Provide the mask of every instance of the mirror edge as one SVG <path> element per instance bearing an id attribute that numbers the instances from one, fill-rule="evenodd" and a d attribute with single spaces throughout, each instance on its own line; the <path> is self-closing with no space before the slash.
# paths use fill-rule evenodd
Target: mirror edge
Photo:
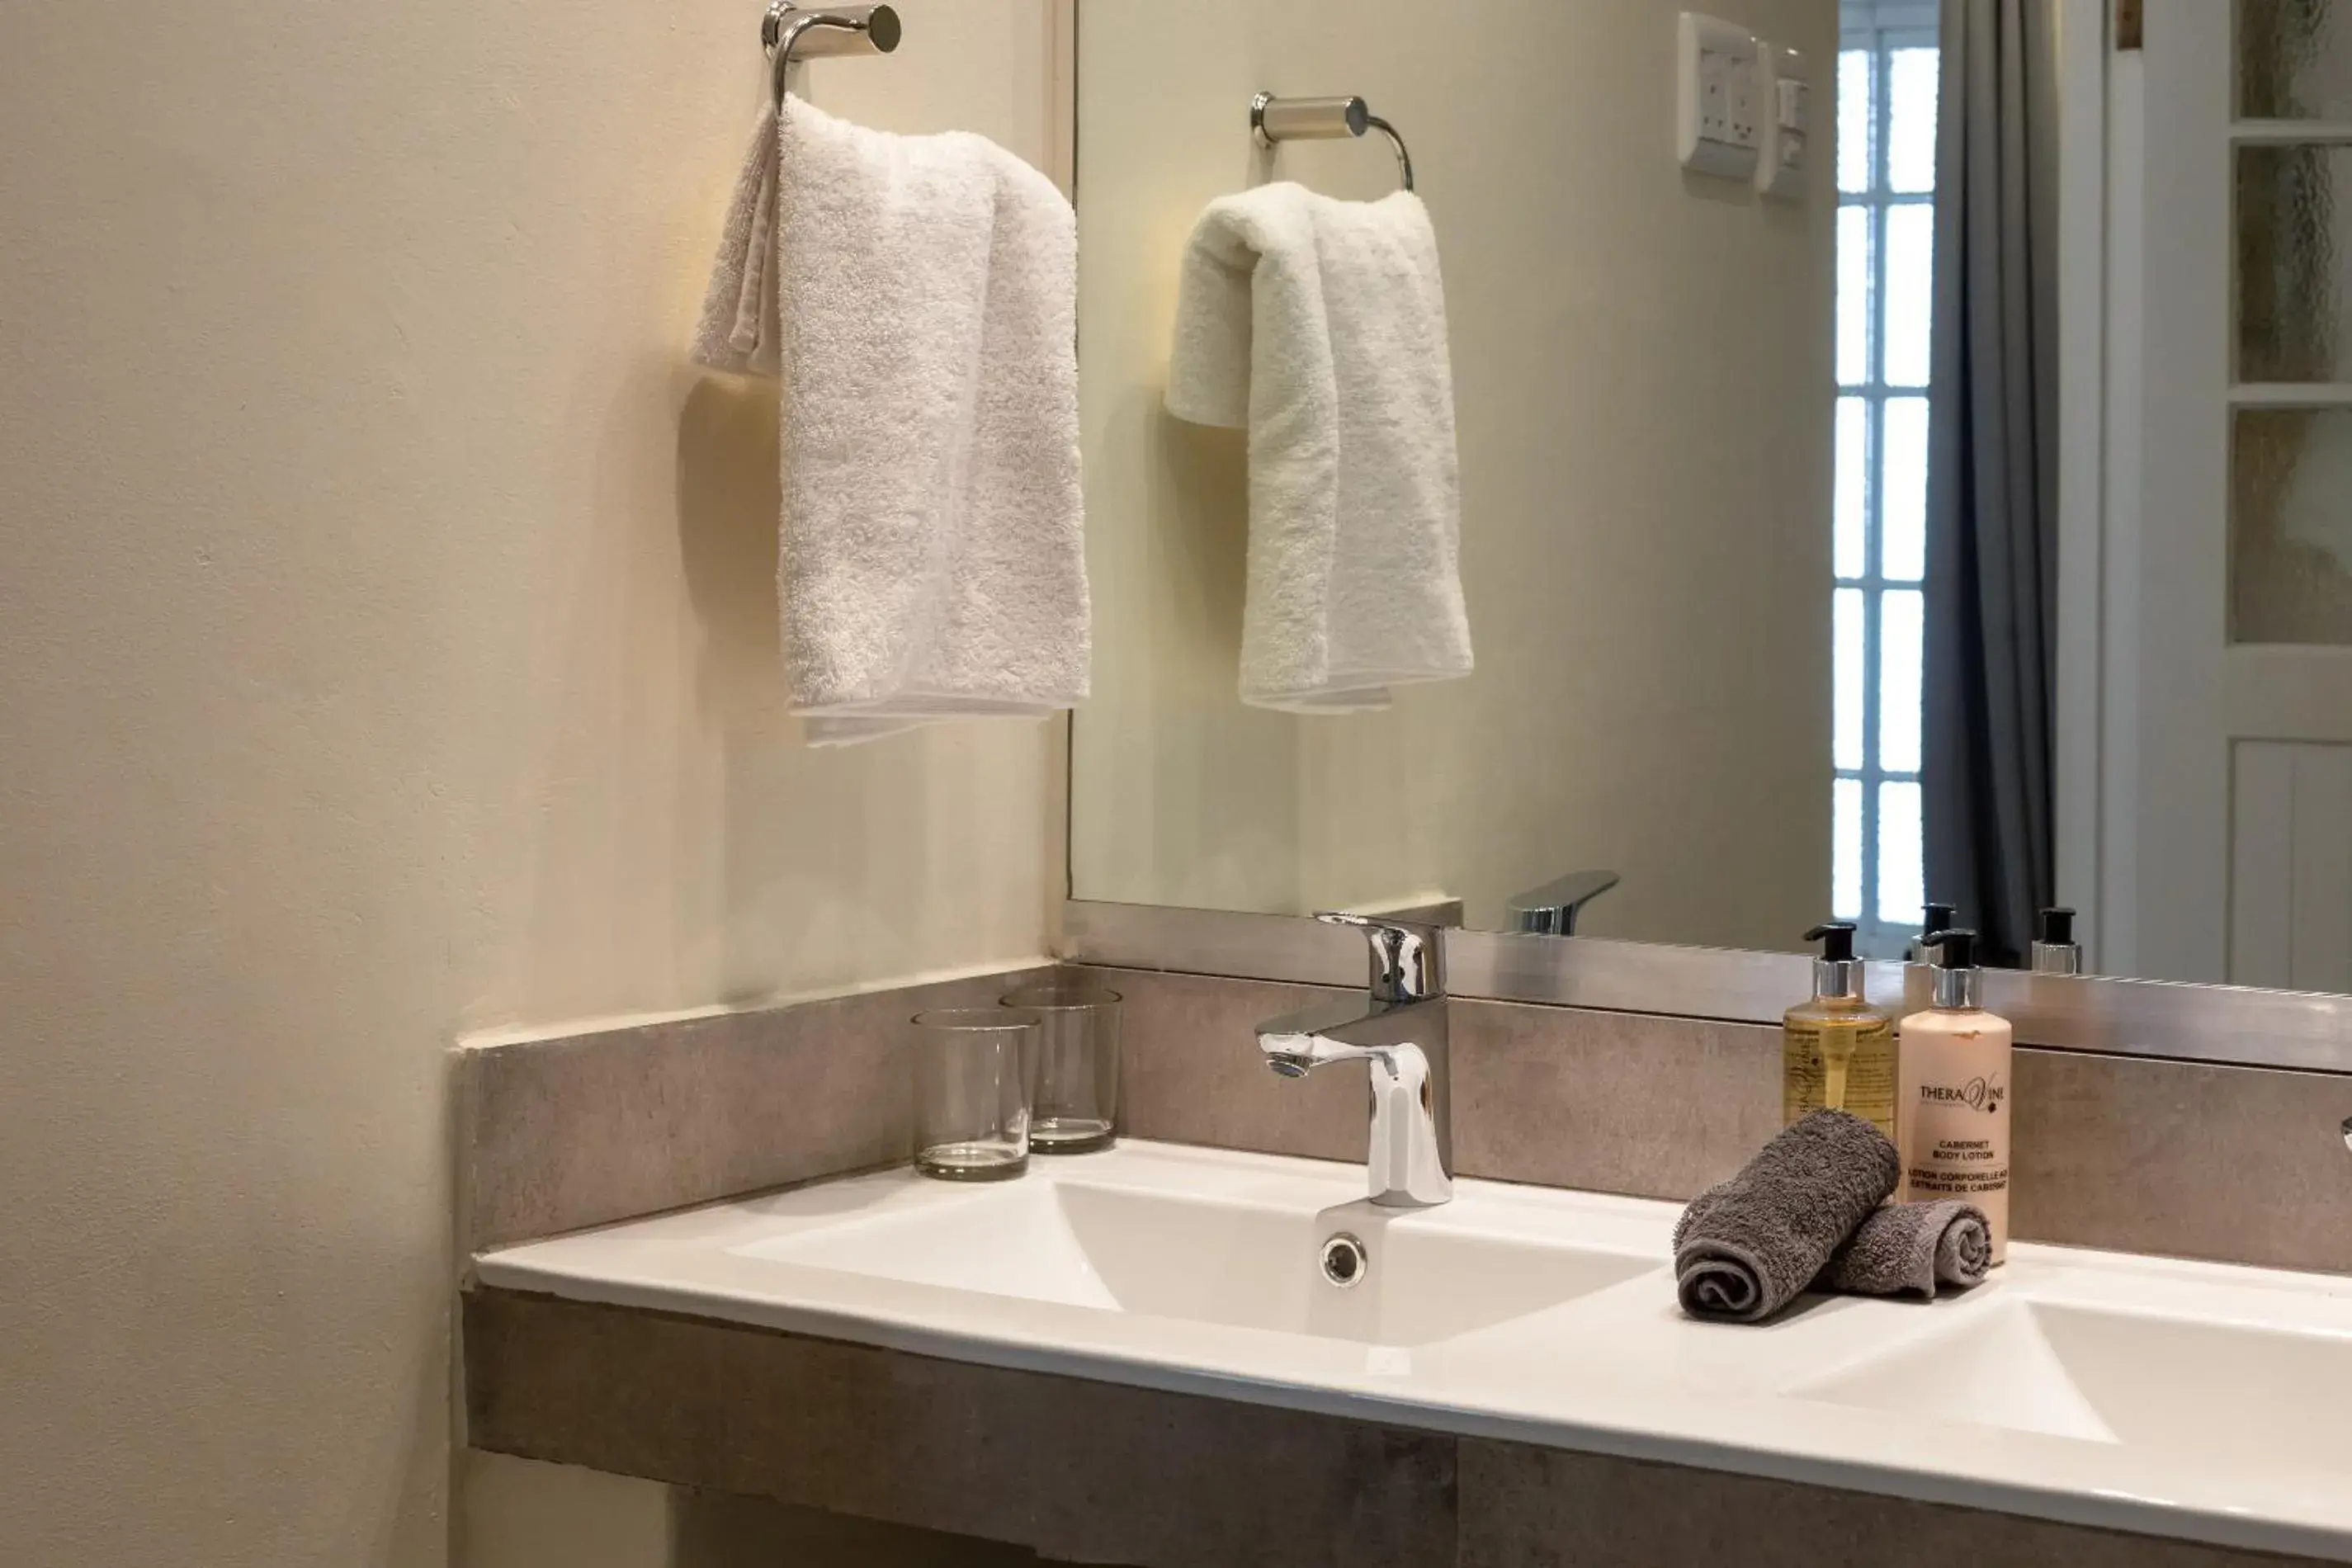
<path id="1" fill-rule="evenodd" d="M 2352 996 L 2098 976 L 2063 977 L 1989 970 L 1985 1005 L 2011 1021 L 2021 1045 L 2227 1065 L 2352 1074 Z M 1451 994 L 1465 998 L 1770 1025 L 1810 993 L 1811 968 L 1805 955 L 1453 929 L 1444 932 Z M 1351 933 L 1303 917 L 1069 900 L 1063 906 L 1057 956 L 1068 963 L 1259 981 L 1355 987 L 1364 984 L 1363 944 Z M 1908 965 L 1874 961 L 1867 969 L 1869 994 L 1891 1006 L 1902 1005 Z"/>

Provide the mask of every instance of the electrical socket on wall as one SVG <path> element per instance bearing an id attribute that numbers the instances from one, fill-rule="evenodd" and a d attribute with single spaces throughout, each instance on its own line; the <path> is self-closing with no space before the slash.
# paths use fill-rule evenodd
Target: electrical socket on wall
<path id="1" fill-rule="evenodd" d="M 1678 155 L 1683 165 L 1696 173 L 1746 181 L 1756 174 L 1763 132 L 1764 92 L 1759 68 L 1759 42 L 1747 29 L 1715 17 L 1686 12 L 1680 15 L 1677 61 Z"/>

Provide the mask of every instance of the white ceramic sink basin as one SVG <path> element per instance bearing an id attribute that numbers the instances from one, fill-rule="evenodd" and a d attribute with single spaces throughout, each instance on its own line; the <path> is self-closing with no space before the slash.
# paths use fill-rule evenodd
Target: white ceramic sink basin
<path id="1" fill-rule="evenodd" d="M 2165 1453 L 2189 1461 L 2281 1470 L 2315 1468 L 2351 1480 L 2352 1335 L 2184 1319 L 2014 1299 L 1803 1389 L 1818 1398 L 1912 1416 L 1920 1415 Z"/>
<path id="2" fill-rule="evenodd" d="M 1763 1327 L 1696 1323 L 1677 1310 L 1668 1258 L 1677 1205 L 1460 1180 L 1454 1202 L 1428 1211 L 1383 1211 L 1365 1203 L 1361 1166 L 1129 1142 L 1103 1154 L 1038 1162 L 1017 1183 L 957 1187 L 898 1170 L 509 1248 L 475 1260 L 483 1284 L 762 1325 L 938 1356 L 2035 1515 L 2051 1520 L 2352 1561 L 2352 1280 L 2018 1244 L 1993 1283 L 1931 1304 L 1816 1299 Z M 1369 1267 L 1347 1289 L 1321 1276 L 1323 1244 L 1339 1231 L 1361 1239 Z"/>
<path id="3" fill-rule="evenodd" d="M 963 1201 L 742 1246 L 740 1255 L 919 1284 L 1080 1307 L 1404 1347 L 1447 1340 L 1559 1304 L 1652 1270 L 1654 1259 L 1533 1240 L 1392 1223 L 1398 1216 L 1362 1201 L 1320 1210 L 1292 1202 L 1215 1200 L 1071 1181 L 1016 1183 L 973 1193 Z M 1344 1288 L 1325 1278 L 1320 1262 L 1327 1240 L 1344 1236 L 1361 1245 L 1365 1261 Z"/>

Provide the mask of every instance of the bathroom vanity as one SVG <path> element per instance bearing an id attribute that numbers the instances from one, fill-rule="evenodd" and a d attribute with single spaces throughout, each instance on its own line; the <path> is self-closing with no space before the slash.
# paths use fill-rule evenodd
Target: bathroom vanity
<path id="1" fill-rule="evenodd" d="M 1362 939 L 1325 926 L 1194 914 L 1157 931 L 1165 967 L 1089 971 L 1128 996 L 1127 1139 L 1107 1153 L 1038 1163 L 1022 1181 L 980 1189 L 928 1182 L 897 1167 L 908 1129 L 898 1029 L 912 1012 L 1002 989 L 1007 975 L 480 1048 L 467 1054 L 469 1227 L 480 1240 L 464 1305 L 469 1442 L 480 1447 L 1024 1545 L 1054 1560 L 1146 1564 L 1678 1563 L 1879 1562 L 1974 1552 L 1979 1561 L 2207 1565 L 2352 1558 L 2352 1499 L 2332 1426 L 2352 1389 L 2352 1075 L 2036 1046 L 2019 1051 L 2019 1247 L 1990 1285 L 1928 1305 L 1821 1297 L 1760 1330 L 1692 1322 L 1675 1310 L 1668 1240 L 1678 1203 L 1735 1167 L 1778 1126 L 1779 1032 L 1769 1025 L 1458 994 L 1536 958 L 1500 959 L 1488 942 L 1595 963 L 1617 944 L 1452 934 L 1453 1200 L 1417 1211 L 1369 1201 L 1365 1079 L 1331 1071 L 1288 1082 L 1267 1073 L 1255 1026 L 1356 989 L 1208 973 L 1206 919 L 1257 961 L 1361 973 Z M 1073 945 L 1131 942 L 1155 912 L 1072 908 Z"/>
<path id="2" fill-rule="evenodd" d="M 2338 1436 L 2352 1383 L 2352 1287 L 2321 1277 L 2027 1245 L 1990 1286 L 1929 1306 L 1825 1298 L 1763 1331 L 1692 1322 L 1673 1310 L 1669 1204 L 1469 1181 L 1444 1207 L 1401 1214 L 1364 1201 L 1351 1170 L 1281 1157 L 1133 1142 L 997 1188 L 958 1188 L 891 1171 L 522 1247 L 482 1258 L 467 1318 L 478 1436 L 509 1450 L 733 1489 L 775 1486 L 795 1500 L 1016 1538 L 1050 1552 L 1149 1562 L 1519 1563 L 1572 1539 L 1575 1563 L 1667 1563 L 1732 1527 L 1758 1544 L 1741 1563 L 1818 1560 L 1824 1529 L 1912 1554 L 1937 1541 L 2030 1543 L 2064 1562 L 2243 1562 L 2264 1551 L 2352 1560 L 2352 1501 Z M 1336 1237 L 1361 1241 L 1361 1269 L 1336 1282 L 1317 1259 Z M 1685 1500 L 1656 1518 L 1661 1465 L 1687 1468 Z M 2200 1552 L 2092 1533 L 2123 1531 L 2235 1549 Z"/>

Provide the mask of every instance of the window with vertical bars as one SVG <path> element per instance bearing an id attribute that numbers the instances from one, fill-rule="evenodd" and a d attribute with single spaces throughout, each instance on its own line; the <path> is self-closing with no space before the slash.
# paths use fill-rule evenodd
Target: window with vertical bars
<path id="1" fill-rule="evenodd" d="M 1917 932 L 1925 901 L 1921 766 L 1927 418 L 1938 55 L 1935 7 L 1914 0 L 1845 0 L 1837 77 L 1836 409 L 1833 527 L 1833 903 L 1836 918 L 1856 921 L 1864 952 L 1896 957 Z"/>

